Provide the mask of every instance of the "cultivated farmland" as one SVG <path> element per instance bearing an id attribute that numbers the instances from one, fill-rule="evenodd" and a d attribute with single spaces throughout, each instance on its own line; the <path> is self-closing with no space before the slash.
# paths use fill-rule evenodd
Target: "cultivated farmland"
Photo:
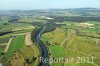
<path id="1" fill-rule="evenodd" d="M 86 27 L 82 27 L 82 29 L 81 28 L 80 26 L 77 30 L 78 25 L 77 27 L 76 24 L 72 22 L 73 23 L 69 23 L 67 24 L 66 22 L 66 26 L 62 26 L 62 28 L 55 28 L 57 29 L 51 32 L 46 33 L 42 35 L 42 40 L 46 42 L 47 47 L 49 47 L 51 56 L 56 57 L 57 57 L 61 56 L 61 54 L 65 55 L 61 57 L 69 58 L 72 57 L 72 58 L 83 57 L 91 57 L 91 56 L 95 57 L 94 62 L 95 63 L 83 63 L 88 66 L 97 65 L 95 64 L 100 65 L 98 64 L 100 63 L 95 60 L 100 60 L 100 59 L 96 59 L 100 57 L 99 48 L 100 48 L 99 45 L 99 37 L 98 39 L 99 36 L 97 37 L 95 36 L 100 34 L 96 34 L 94 30 L 94 29 L 88 30 L 91 28 Z M 80 63 L 81 64 L 74 63 L 78 60 L 74 60 L 74 61 L 64 64 L 66 66 L 71 66 L 75 65 L 73 66 L 78 66 L 82 65 L 84 66 L 84 65 Z M 92 34 L 86 34 L 90 31 L 91 32 L 95 33 L 94 34 L 90 33 Z M 82 30 L 84 30 L 84 33 L 83 32 L 80 36 L 81 30 Z M 60 49 L 57 49 L 57 45 L 59 48 Z M 60 48 L 60 47 L 63 49 L 62 51 Z M 54 64 L 50 66 L 56 65 Z M 98 26 L 93 26 L 96 27 L 97 27 Z M 98 28 L 94 28 L 96 29 Z M 88 31 L 86 31 L 87 29 Z M 85 33 L 85 35 L 83 34 Z"/>
<path id="2" fill-rule="evenodd" d="M 79 8 L 77 9 L 48 9 L 30 10 L 5 10 L 1 11 L 0 9 L 0 64 L 2 64 L 4 66 L 49 66 L 47 65 L 52 66 L 100 66 L 100 9 L 92 8 Z M 40 62 L 40 57 L 46 58 L 45 62 L 47 59 L 51 59 L 54 61 L 45 63 L 44 62 Z"/>

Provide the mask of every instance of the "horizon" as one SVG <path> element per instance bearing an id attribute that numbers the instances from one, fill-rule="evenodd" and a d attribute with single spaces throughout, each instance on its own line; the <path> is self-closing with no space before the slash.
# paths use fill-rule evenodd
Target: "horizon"
<path id="1" fill-rule="evenodd" d="M 100 8 L 100 3 L 99 5 L 100 1 L 100 0 L 85 0 L 87 1 L 79 0 L 73 0 L 75 1 L 71 0 L 70 1 L 66 0 L 53 0 L 55 1 L 49 0 L 44 0 L 40 1 L 36 0 L 0 0 L 0 10 L 31 10 L 46 9 L 62 9 L 77 8 Z"/>
<path id="2" fill-rule="evenodd" d="M 23 11 L 26 10 L 24 11 L 35 10 L 57 10 L 70 9 L 100 9 L 100 8 L 96 8 L 88 7 L 83 7 L 81 8 L 51 8 L 39 9 L 14 9 L 4 10 L 0 10 L 1 11 Z"/>

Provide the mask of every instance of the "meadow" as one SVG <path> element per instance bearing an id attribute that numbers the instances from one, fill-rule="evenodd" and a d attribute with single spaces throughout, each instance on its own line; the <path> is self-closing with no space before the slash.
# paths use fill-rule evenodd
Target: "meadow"
<path id="1" fill-rule="evenodd" d="M 25 45 L 24 40 L 24 35 L 17 35 L 19 36 L 14 36 L 12 42 L 11 43 L 8 51 L 15 51 L 21 48 Z"/>
<path id="2" fill-rule="evenodd" d="M 63 47 L 61 47 L 56 45 L 54 46 L 49 46 L 50 54 L 50 58 L 59 58 L 57 59 L 62 58 L 64 57 L 64 52 L 62 51 L 64 51 Z M 64 64 L 60 63 L 52 63 L 49 65 L 56 66 L 62 66 Z"/>

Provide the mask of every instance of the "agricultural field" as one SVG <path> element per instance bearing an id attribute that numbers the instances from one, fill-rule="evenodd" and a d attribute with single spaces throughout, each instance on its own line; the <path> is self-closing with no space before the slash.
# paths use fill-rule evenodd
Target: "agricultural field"
<path id="1" fill-rule="evenodd" d="M 5 49 L 7 45 L 7 43 L 8 43 L 10 38 L 8 37 L 4 38 L 0 38 L 0 56 L 2 55 L 2 51 L 3 53 Z"/>
<path id="2" fill-rule="evenodd" d="M 27 66 L 28 66 L 32 65 L 30 66 L 37 65 L 38 63 L 38 57 L 36 56 L 39 56 L 39 52 L 36 46 L 34 45 L 33 45 L 29 47 L 28 48 L 25 42 L 25 38 L 26 40 L 25 36 L 33 31 L 34 28 L 35 30 L 35 26 L 31 25 L 33 24 L 25 23 L 11 23 L 6 20 L 7 21 L 3 20 L 0 20 L 0 36 L 1 34 L 0 39 L 0 63 L 1 63 L 5 66 L 9 66 L 16 65 L 16 63 L 20 65 L 17 66 L 24 66 L 23 63 L 25 62 Z M 30 59 L 30 63 L 32 60 L 32 64 L 30 64 L 26 63 L 24 59 L 26 59 L 27 62 L 27 59 Z M 30 38 L 31 40 L 31 37 L 27 38 L 29 39 Z M 17 61 L 14 63 L 12 62 Z M 14 59 L 17 58 L 19 59 Z M 34 44 L 33 42 L 32 44 Z M 27 51 L 29 52 L 26 52 Z M 31 55 L 28 55 L 29 54 Z M 18 62 L 20 63 L 17 63 Z"/>
<path id="3" fill-rule="evenodd" d="M 17 36 L 11 39 L 13 40 L 10 42 L 10 46 L 8 48 L 4 48 L 8 50 L 5 51 L 7 52 L 3 54 L 5 55 L 2 55 L 2 59 L 1 57 L 2 61 L 6 61 L 7 60 L 12 56 L 15 51 L 19 49 L 24 47 L 24 35 L 20 36 L 21 35 Z M 17 47 L 17 45 L 18 45 L 18 46 Z"/>
<path id="4" fill-rule="evenodd" d="M 24 47 L 24 48 L 19 50 L 16 52 L 15 52 L 10 61 L 10 62 L 12 65 L 16 65 L 17 64 L 19 66 L 21 65 L 22 66 L 26 65 L 29 66 L 37 65 L 38 64 L 37 59 L 38 61 L 38 52 L 36 55 L 35 52 L 33 49 L 33 46 L 29 46 L 31 47 Z"/>
<path id="5" fill-rule="evenodd" d="M 52 58 L 60 58 L 64 57 L 64 52 L 62 51 L 64 51 L 63 47 L 57 46 L 49 46 L 51 56 L 50 54 L 51 59 Z M 62 66 L 62 63 L 51 63 L 50 65 L 53 66 L 57 66 L 55 65 L 59 66 Z"/>
<path id="6" fill-rule="evenodd" d="M 14 36 L 12 41 L 11 42 L 10 46 L 8 50 L 9 51 L 13 51 L 18 50 L 18 49 L 23 47 L 24 46 L 24 42 L 25 38 L 24 40 L 24 35 L 17 35 L 19 36 Z M 13 48 L 12 49 L 12 47 L 13 47 Z"/>
<path id="7" fill-rule="evenodd" d="M 43 35 L 42 36 L 43 41 L 44 41 L 51 44 L 55 44 L 59 45 L 66 37 L 66 31 L 60 28 L 55 28 L 57 29 L 52 32 L 46 33 Z M 61 38 L 58 37 L 61 36 Z M 55 38 L 56 37 L 58 38 Z"/>
<path id="8" fill-rule="evenodd" d="M 25 16 L 27 17 L 22 17 L 18 20 L 16 21 L 20 23 L 20 22 L 25 23 L 31 23 L 35 22 L 46 23 L 46 20 L 42 20 L 44 19 L 40 17 L 38 18 L 33 16 L 29 17 Z"/>
<path id="9" fill-rule="evenodd" d="M 73 62 L 65 63 L 64 66 L 89 66 L 99 65 L 98 66 L 100 65 L 100 61 L 99 63 L 100 59 L 99 60 L 100 56 L 100 52 L 99 54 L 100 50 L 99 51 L 100 47 L 100 36 L 99 38 L 100 34 L 98 33 L 96 32 L 98 32 L 100 27 L 96 25 L 99 24 L 100 24 L 99 22 L 89 22 L 89 21 L 85 23 L 83 22 L 81 26 L 80 25 L 79 27 L 80 23 L 69 22 L 65 22 L 57 23 L 58 24 L 66 24 L 66 26 L 62 26 L 61 28 L 56 28 L 54 31 L 43 34 L 41 37 L 42 40 L 45 41 L 46 45 L 50 50 L 50 55 L 55 57 L 59 57 L 60 56 L 66 58 L 70 58 L 70 57 L 74 58 L 81 57 L 93 57 L 91 56 L 95 57 L 94 62 L 95 63 L 74 63 L 78 60 L 71 61 Z M 91 25 L 86 25 L 89 24 L 94 24 L 91 26 L 95 28 L 91 28 L 90 29 Z M 50 66 L 57 66 L 54 64 L 52 65 Z M 59 48 L 59 49 L 57 48 L 58 46 Z M 60 55 L 63 54 L 63 56 Z M 63 66 L 60 64 L 59 64 L 59 65 Z"/>
<path id="10" fill-rule="evenodd" d="M 52 66 L 100 66 L 100 9 L 92 8 L 64 9 L 54 9 L 50 8 L 52 9 L 46 9 L 28 10 L 3 10 L 5 11 L 0 10 L 0 64 L 2 64 L 4 66 L 49 66 L 47 65 Z M 42 57 L 47 59 L 45 60 L 50 59 L 55 60 L 55 62 L 51 62 L 43 63 L 45 62 L 40 62 L 40 58 Z"/>

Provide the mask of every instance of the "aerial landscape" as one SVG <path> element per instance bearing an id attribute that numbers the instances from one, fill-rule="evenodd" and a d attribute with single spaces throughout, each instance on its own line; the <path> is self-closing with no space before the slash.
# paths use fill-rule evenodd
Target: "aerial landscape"
<path id="1" fill-rule="evenodd" d="M 0 8 L 0 66 L 100 66 L 100 8 L 92 7 L 85 7 L 71 8 L 73 7 L 65 8 L 46 8 L 40 9 L 42 8 L 34 9 L 16 9 L 10 9 L 3 7 L 5 8 L 4 10 L 2 5 Z M 0 4 L 3 4 L 2 0 L 1 1 L 2 3 Z"/>

